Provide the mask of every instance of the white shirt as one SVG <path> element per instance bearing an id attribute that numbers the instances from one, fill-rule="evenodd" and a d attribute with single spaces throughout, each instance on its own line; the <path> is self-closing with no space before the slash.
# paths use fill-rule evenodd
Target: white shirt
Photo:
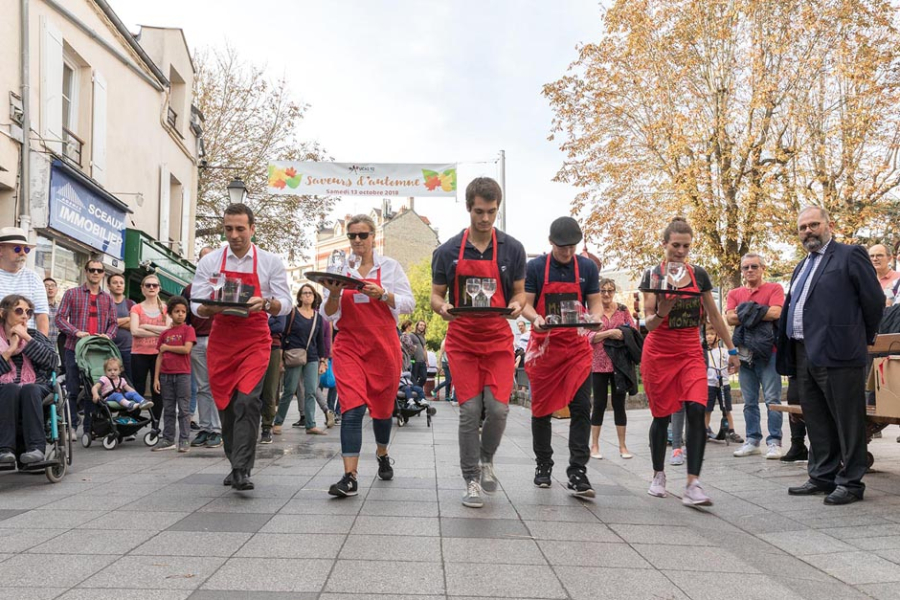
<path id="1" fill-rule="evenodd" d="M 709 387 L 718 387 L 719 383 L 719 377 L 721 376 L 724 385 L 728 385 L 729 378 L 728 371 L 728 357 L 727 353 L 723 352 L 720 346 L 711 349 L 709 353 L 709 363 L 707 369 L 707 378 Z"/>
<path id="2" fill-rule="evenodd" d="M 527 351 L 527 347 L 530 340 L 530 331 L 526 330 L 525 332 L 518 335 L 516 343 L 515 348 L 523 351 Z"/>
<path id="3" fill-rule="evenodd" d="M 225 270 L 240 273 L 253 273 L 253 253 L 258 250 L 257 271 L 261 289 L 255 295 L 265 298 L 274 298 L 280 302 L 281 308 L 277 316 L 287 315 L 291 312 L 293 305 L 286 270 L 282 260 L 276 255 L 253 246 L 242 258 L 238 258 L 232 251 L 229 245 L 225 246 L 211 252 L 199 261 L 192 284 L 191 297 L 195 299 L 210 298 L 213 290 L 209 280 L 213 273 L 219 272 L 222 264 L 223 253 L 227 253 L 225 265 Z M 202 316 L 197 312 L 201 304 L 191 302 L 191 310 L 197 317 Z"/>
<path id="4" fill-rule="evenodd" d="M 49 304 L 45 287 L 40 276 L 34 270 L 23 268 L 13 274 L 0 268 L 0 298 L 13 294 L 22 295 L 33 302 L 35 314 L 47 314 L 49 319 Z M 27 328 L 35 328 L 34 318 L 28 320 Z"/>
<path id="5" fill-rule="evenodd" d="M 395 308 L 390 309 L 396 324 L 400 314 L 411 314 L 415 309 L 415 301 L 409 281 L 400 264 L 392 258 L 380 256 L 377 252 L 373 252 L 373 258 L 374 266 L 367 276 L 368 279 L 377 279 L 376 271 L 380 271 L 381 287 L 394 295 Z M 325 305 L 330 295 L 328 289 L 323 289 L 324 300 L 320 308 L 320 312 L 323 318 L 336 325 L 340 329 L 339 321 L 342 313 L 340 305 L 335 313 L 329 316 L 325 312 Z M 357 269 L 350 269 L 349 275 L 358 278 L 362 278 Z M 356 294 L 354 290 L 344 290 L 344 294 Z M 368 299 L 372 302 L 380 302 L 380 299 Z"/>

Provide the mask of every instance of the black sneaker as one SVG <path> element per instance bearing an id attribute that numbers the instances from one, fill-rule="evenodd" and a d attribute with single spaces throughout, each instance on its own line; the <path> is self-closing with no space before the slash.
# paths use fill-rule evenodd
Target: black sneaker
<path id="1" fill-rule="evenodd" d="M 196 435 L 194 439 L 190 445 L 193 447 L 199 447 L 205 445 L 209 436 L 209 432 L 205 431 L 202 431 Z"/>
<path id="2" fill-rule="evenodd" d="M 306 421 L 305 416 L 301 416 L 299 420 L 291 425 L 294 428 L 305 428 L 306 426 Z"/>
<path id="3" fill-rule="evenodd" d="M 595 492 L 590 483 L 586 475 L 586 471 L 583 469 L 573 469 L 569 474 L 568 490 L 572 490 L 574 496 L 580 497 L 591 498 L 595 497 Z"/>
<path id="4" fill-rule="evenodd" d="M 378 475 L 380 479 L 387 481 L 392 479 L 394 474 L 392 465 L 394 461 L 386 454 L 382 456 L 376 456 L 378 463 Z"/>
<path id="5" fill-rule="evenodd" d="M 808 448 L 803 444 L 792 444 L 788 452 L 780 458 L 780 462 L 803 462 L 808 461 Z"/>
<path id="6" fill-rule="evenodd" d="M 195 431 L 201 430 L 200 429 L 200 427 L 198 423 L 194 421 L 190 421 L 190 430 Z"/>
<path id="7" fill-rule="evenodd" d="M 273 444 L 272 430 L 269 428 L 264 428 L 263 427 L 259 444 Z"/>
<path id="8" fill-rule="evenodd" d="M 746 441 L 742 437 L 733 430 L 730 430 L 726 435 L 726 437 L 730 442 L 743 444 Z"/>
<path id="9" fill-rule="evenodd" d="M 535 472 L 534 485 L 541 488 L 547 488 L 551 487 L 552 481 L 551 477 L 552 471 L 552 464 L 546 463 L 538 463 Z"/>
<path id="10" fill-rule="evenodd" d="M 351 473 L 345 473 L 339 482 L 330 486 L 328 493 L 333 496 L 342 497 L 356 496 L 358 493 L 358 483 L 356 477 Z"/>

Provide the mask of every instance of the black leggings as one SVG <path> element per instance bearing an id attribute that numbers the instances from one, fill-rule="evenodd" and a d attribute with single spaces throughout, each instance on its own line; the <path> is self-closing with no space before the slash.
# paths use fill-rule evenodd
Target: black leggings
<path id="1" fill-rule="evenodd" d="M 683 405 L 685 409 L 686 427 L 686 439 L 687 471 L 689 475 L 699 476 L 706 444 L 705 405 L 695 402 L 685 401 Z M 654 472 L 664 471 L 667 442 L 667 430 L 671 417 L 654 417 L 650 427 L 649 437 L 652 461 Z"/>
<path id="2" fill-rule="evenodd" d="M 591 416 L 591 426 L 602 426 L 607 404 L 608 393 L 611 387 L 612 393 L 612 402 L 614 413 L 614 421 L 616 426 L 627 426 L 627 420 L 625 407 L 626 393 L 617 389 L 615 384 L 614 373 L 608 373 L 594 372 L 592 376 L 593 392 L 593 408 Z"/>
<path id="3" fill-rule="evenodd" d="M 147 381 L 149 376 L 149 387 L 154 405 L 151 410 L 156 420 L 159 421 L 163 408 L 160 394 L 153 391 L 153 382 L 155 375 L 155 371 L 157 355 L 141 354 L 131 354 L 131 365 L 132 375 L 134 379 L 132 384 L 138 393 L 143 397 L 147 398 L 146 390 L 148 385 Z"/>

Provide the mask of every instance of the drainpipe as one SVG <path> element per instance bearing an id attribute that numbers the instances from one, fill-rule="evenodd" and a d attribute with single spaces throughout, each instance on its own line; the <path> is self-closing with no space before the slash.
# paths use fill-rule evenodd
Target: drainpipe
<path id="1" fill-rule="evenodd" d="M 32 238 L 31 226 L 30 195 L 30 136 L 31 128 L 30 117 L 31 113 L 30 106 L 30 61 L 29 48 L 30 44 L 29 25 L 29 0 L 20 0 L 20 64 L 21 92 L 23 104 L 23 138 L 21 148 L 20 187 L 20 205 L 19 224 L 29 238 Z M 32 256 L 29 262 L 34 262 Z"/>

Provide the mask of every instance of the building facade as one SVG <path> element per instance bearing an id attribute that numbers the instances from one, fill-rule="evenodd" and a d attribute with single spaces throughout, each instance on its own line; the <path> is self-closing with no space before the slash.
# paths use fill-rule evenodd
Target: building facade
<path id="1" fill-rule="evenodd" d="M 102 260 L 109 273 L 126 273 L 130 288 L 148 272 L 156 271 L 166 291 L 180 290 L 193 259 L 194 218 L 199 160 L 202 154 L 202 117 L 192 106 L 195 70 L 182 30 L 144 26 L 137 36 L 130 33 L 105 0 L 20 0 L 7 2 L 0 26 L 0 92 L 9 104 L 8 125 L 0 125 L 0 224 L 21 226 L 38 245 L 30 257 L 38 271 L 57 279 L 63 289 L 80 283 L 83 263 L 92 255 Z"/>

